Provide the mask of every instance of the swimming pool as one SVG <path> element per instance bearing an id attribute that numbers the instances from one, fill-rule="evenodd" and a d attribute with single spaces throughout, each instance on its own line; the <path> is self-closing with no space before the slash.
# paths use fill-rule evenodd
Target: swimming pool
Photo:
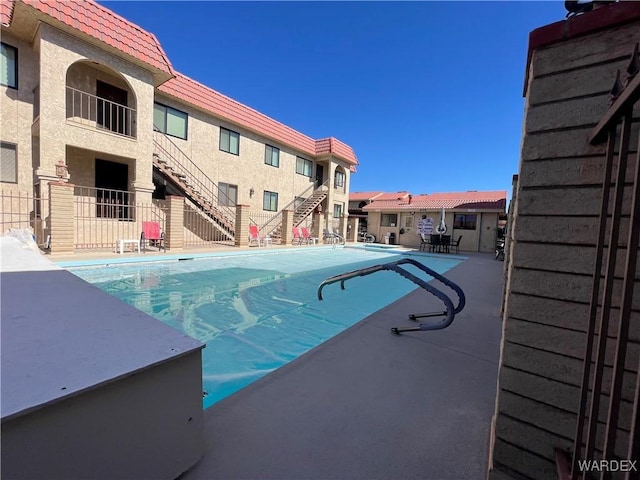
<path id="1" fill-rule="evenodd" d="M 411 291 L 417 286 L 394 273 L 386 271 L 350 280 L 344 292 L 336 285 L 325 288 L 323 302 L 317 300 L 317 286 L 327 277 L 368 266 L 400 259 L 406 254 L 357 248 L 308 247 L 299 249 L 194 258 L 184 261 L 151 262 L 67 268 L 73 273 L 123 301 L 206 344 L 203 354 L 203 407 L 207 407 L 290 361 Z M 461 262 L 459 258 L 436 257 L 422 254 L 411 256 L 438 272 L 442 273 Z M 407 267 L 420 278 L 428 278 L 417 269 Z"/>

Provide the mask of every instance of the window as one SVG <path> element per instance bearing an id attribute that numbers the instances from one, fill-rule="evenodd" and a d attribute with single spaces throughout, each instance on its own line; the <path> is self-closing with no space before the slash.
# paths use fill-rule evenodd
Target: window
<path id="1" fill-rule="evenodd" d="M 397 223 L 397 214 L 381 214 L 381 221 L 380 225 L 383 226 L 391 227 L 395 227 Z"/>
<path id="2" fill-rule="evenodd" d="M 0 85 L 7 86 L 16 89 L 18 88 L 18 53 L 17 48 L 1 42 L 1 52 L 0 75 Z"/>
<path id="3" fill-rule="evenodd" d="M 296 162 L 296 173 L 310 177 L 312 176 L 312 162 L 301 157 L 297 157 Z"/>
<path id="4" fill-rule="evenodd" d="M 334 186 L 335 188 L 344 187 L 345 185 L 345 180 L 346 176 L 344 172 L 336 170 L 334 176 Z"/>
<path id="5" fill-rule="evenodd" d="M 1 144 L 0 169 L 0 181 L 8 183 L 17 183 L 17 145 L 3 142 Z"/>
<path id="6" fill-rule="evenodd" d="M 269 145 L 265 145 L 265 164 L 267 164 L 275 167 L 279 167 L 279 156 L 280 150 L 277 148 Z"/>
<path id="7" fill-rule="evenodd" d="M 236 206 L 237 202 L 237 192 L 238 188 L 237 185 L 228 184 L 224 183 L 218 183 L 218 204 L 226 206 Z"/>
<path id="8" fill-rule="evenodd" d="M 477 214 L 455 214 L 454 217 L 454 222 L 453 229 L 470 230 L 475 230 L 477 222 Z"/>
<path id="9" fill-rule="evenodd" d="M 341 203 L 335 203 L 334 205 L 333 212 L 333 216 L 334 218 L 338 218 L 342 217 L 343 211 L 343 204 Z"/>
<path id="10" fill-rule="evenodd" d="M 186 113 L 158 103 L 154 103 L 154 128 L 163 133 L 172 136 L 184 139 L 187 139 L 187 128 L 188 114 Z"/>
<path id="11" fill-rule="evenodd" d="M 264 191 L 263 200 L 263 210 L 270 211 L 278 211 L 278 193 L 268 191 Z"/>
<path id="12" fill-rule="evenodd" d="M 414 217 L 412 216 L 406 216 L 405 219 L 405 228 L 411 228 L 413 227 L 413 223 Z"/>
<path id="13" fill-rule="evenodd" d="M 239 155 L 239 140 L 240 136 L 239 133 L 220 127 L 220 135 L 219 150 L 230 153 L 235 155 Z"/>

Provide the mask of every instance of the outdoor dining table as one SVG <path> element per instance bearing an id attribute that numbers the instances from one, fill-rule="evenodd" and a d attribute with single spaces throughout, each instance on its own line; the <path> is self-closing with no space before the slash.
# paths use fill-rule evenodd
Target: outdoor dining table
<path id="1" fill-rule="evenodd" d="M 450 249 L 451 241 L 451 236 L 449 235 L 432 234 L 430 237 L 430 248 L 429 250 L 434 252 L 441 253 L 449 253 Z"/>

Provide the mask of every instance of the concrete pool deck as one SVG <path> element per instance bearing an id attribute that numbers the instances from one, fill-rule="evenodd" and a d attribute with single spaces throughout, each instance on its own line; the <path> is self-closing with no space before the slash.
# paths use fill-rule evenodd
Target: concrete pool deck
<path id="1" fill-rule="evenodd" d="M 465 290 L 467 305 L 448 329 L 440 331 L 407 333 L 398 337 L 390 334 L 391 326 L 413 326 L 406 314 L 442 310 L 441 303 L 423 290 L 416 290 L 285 366 L 204 411 L 204 456 L 179 479 L 246 479 L 485 479 L 489 433 L 495 398 L 501 330 L 500 306 L 503 263 L 495 260 L 491 254 L 465 254 L 466 260 L 444 274 Z M 113 258 L 123 259 L 129 255 L 97 253 L 49 258 L 55 262 Z M 348 281 L 343 292 L 337 283 L 324 289 L 325 301 L 339 302 L 343 296 L 351 294 Z M 198 250 L 180 252 L 180 256 L 192 253 L 214 253 L 246 249 L 221 248 L 213 251 Z M 157 258 L 164 254 L 146 254 Z"/>
<path id="2" fill-rule="evenodd" d="M 198 464 L 181 476 L 180 480 L 285 479 L 482 479 L 486 478 L 489 433 L 495 398 L 501 333 L 500 303 L 503 262 L 494 260 L 492 254 L 471 254 L 467 260 L 447 272 L 446 276 L 461 286 L 465 292 L 467 305 L 448 329 L 428 332 L 411 332 L 398 337 L 390 334 L 391 326 L 411 325 L 407 314 L 441 309 L 436 298 L 421 290 L 416 290 L 297 359 L 204 411 L 205 454 Z M 342 292 L 337 284 L 325 288 L 325 301 L 339 301 L 340 295 L 349 295 L 349 282 Z"/>

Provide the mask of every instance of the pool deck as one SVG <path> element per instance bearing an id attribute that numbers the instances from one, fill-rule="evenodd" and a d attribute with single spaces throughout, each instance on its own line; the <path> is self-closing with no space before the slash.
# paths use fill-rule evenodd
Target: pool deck
<path id="1" fill-rule="evenodd" d="M 467 260 L 447 272 L 446 276 L 461 286 L 467 297 L 467 305 L 448 329 L 428 332 L 411 332 L 397 337 L 390 334 L 391 326 L 411 325 L 407 314 L 441 309 L 436 298 L 421 290 L 414 291 L 292 362 L 204 411 L 205 454 L 198 464 L 181 476 L 180 480 L 247 479 L 429 479 L 486 479 L 489 434 L 495 399 L 501 332 L 500 304 L 503 262 L 496 261 L 491 254 L 469 254 Z M 339 295 L 349 295 L 348 282 L 344 292 L 335 284 L 324 290 L 337 289 L 328 301 L 338 301 Z"/>
<path id="2" fill-rule="evenodd" d="M 502 322 L 499 314 L 503 263 L 495 260 L 491 254 L 463 253 L 468 259 L 444 274 L 464 289 L 467 305 L 449 328 L 439 331 L 406 333 L 398 337 L 390 334 L 390 327 L 412 325 L 406 314 L 440 310 L 439 300 L 418 289 L 297 359 L 204 411 L 205 454 L 197 464 L 181 476 L 179 480 L 286 479 L 342 479 L 346 480 L 385 479 L 486 479 L 490 427 L 495 398 Z M 138 254 L 94 252 L 65 257 L 51 256 L 54 262 L 136 258 Z M 349 295 L 349 282 L 343 292 L 334 284 L 324 289 L 326 301 L 339 301 L 340 295 Z M 180 255 L 246 251 L 231 247 L 221 247 L 213 250 L 184 250 Z M 164 256 L 164 252 L 147 252 L 147 258 Z"/>

